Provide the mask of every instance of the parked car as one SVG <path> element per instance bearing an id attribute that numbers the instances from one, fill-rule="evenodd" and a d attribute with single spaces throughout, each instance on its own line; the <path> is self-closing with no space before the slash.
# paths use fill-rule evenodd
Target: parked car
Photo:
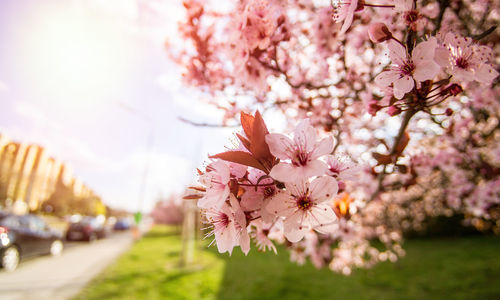
<path id="1" fill-rule="evenodd" d="M 115 231 L 120 231 L 129 230 L 131 227 L 131 223 L 129 219 L 120 219 L 118 220 L 117 220 L 113 227 Z"/>
<path id="2" fill-rule="evenodd" d="M 97 218 L 91 217 L 84 217 L 83 219 L 77 222 L 70 223 L 66 233 L 66 238 L 68 241 L 75 240 L 81 240 L 94 241 L 98 239 L 104 238 L 108 233 L 108 229 L 102 221 Z"/>
<path id="3" fill-rule="evenodd" d="M 12 271 L 16 269 L 21 259 L 45 254 L 58 255 L 62 253 L 63 249 L 62 234 L 50 228 L 46 222 L 41 218 L 35 215 L 29 214 L 20 216 L 7 213 L 0 212 L 0 262 L 2 267 L 8 271 Z"/>

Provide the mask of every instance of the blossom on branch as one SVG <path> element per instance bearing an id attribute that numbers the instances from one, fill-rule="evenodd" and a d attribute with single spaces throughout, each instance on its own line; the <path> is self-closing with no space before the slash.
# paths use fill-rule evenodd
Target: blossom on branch
<path id="1" fill-rule="evenodd" d="M 283 161 L 289 161 L 291 163 L 281 162 L 274 166 L 269 175 L 275 179 L 282 182 L 298 181 L 304 178 L 315 176 L 323 175 L 327 167 L 325 163 L 318 159 L 322 156 L 331 153 L 333 149 L 333 137 L 327 137 L 317 142 L 317 137 L 316 130 L 310 125 L 309 120 L 303 120 L 297 126 L 294 131 L 294 136 L 293 140 L 283 134 L 271 133 L 266 136 L 266 141 L 272 154 Z"/>
<path id="2" fill-rule="evenodd" d="M 415 82 L 421 82 L 432 79 L 437 75 L 440 70 L 440 66 L 434 61 L 434 56 L 437 45 L 437 39 L 432 36 L 429 40 L 419 43 L 412 52 L 412 56 L 409 56 L 405 47 L 399 43 L 393 40 L 388 41 L 389 55 L 393 64 L 388 70 L 381 73 L 375 78 L 375 82 L 382 87 L 386 87 L 393 84 L 394 90 L 394 96 L 398 99 L 402 99 L 406 93 L 410 92 L 415 86 Z"/>
<path id="3" fill-rule="evenodd" d="M 490 84 L 499 74 L 490 63 L 492 56 L 490 47 L 477 45 L 471 38 L 463 37 L 449 31 L 445 36 L 441 45 L 436 51 L 436 61 L 445 69 L 447 73 L 453 76 L 454 80 L 465 82 L 476 81 L 487 84 Z"/>
<path id="4" fill-rule="evenodd" d="M 270 212 L 276 215 L 284 218 L 283 224 L 285 237 L 291 242 L 299 242 L 309 230 L 313 229 L 322 233 L 327 233 L 332 227 L 337 217 L 327 201 L 337 194 L 338 188 L 336 180 L 331 177 L 325 176 L 314 179 L 310 184 L 308 180 L 285 183 L 286 191 L 279 191 L 271 200 L 266 209 Z"/>

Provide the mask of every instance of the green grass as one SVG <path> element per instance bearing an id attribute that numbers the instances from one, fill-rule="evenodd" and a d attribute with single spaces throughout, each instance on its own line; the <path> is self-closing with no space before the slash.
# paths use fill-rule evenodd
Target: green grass
<path id="1" fill-rule="evenodd" d="M 126 254 L 91 283 L 76 299 L 271 299 L 489 299 L 500 299 L 500 238 L 487 236 L 473 236 L 458 238 L 426 239 L 415 239 L 407 241 L 405 248 L 408 254 L 396 264 L 390 263 L 381 263 L 370 269 L 356 269 L 350 277 L 333 273 L 327 269 L 317 270 L 310 264 L 299 266 L 289 262 L 288 254 L 281 248 L 280 255 L 276 256 L 272 253 L 258 253 L 254 248 L 246 258 L 237 248 L 231 257 L 220 255 L 212 248 L 198 252 L 199 260 L 198 266 L 185 270 L 178 267 L 180 244 L 179 236 L 170 229 L 163 227 L 156 227 Z"/>

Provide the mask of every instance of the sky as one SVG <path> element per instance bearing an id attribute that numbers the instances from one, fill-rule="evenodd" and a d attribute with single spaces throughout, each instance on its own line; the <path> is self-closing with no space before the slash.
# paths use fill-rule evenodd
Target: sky
<path id="1" fill-rule="evenodd" d="M 231 136 L 231 129 L 199 128 L 179 121 L 178 116 L 198 122 L 219 123 L 222 113 L 200 101 L 200 94 L 182 85 L 177 67 L 169 61 L 163 46 L 166 38 L 173 35 L 179 18 L 183 13 L 178 1 L 132 0 L 1 0 L 0 5 L 0 133 L 5 134 L 13 140 L 44 146 L 52 156 L 68 164 L 74 175 L 101 196 L 105 204 L 118 208 L 149 211 L 159 197 L 182 192 L 186 186 L 194 183 L 196 171 L 208 154 L 221 152 Z M 143 176 L 148 165 L 144 201 L 140 198 Z"/>

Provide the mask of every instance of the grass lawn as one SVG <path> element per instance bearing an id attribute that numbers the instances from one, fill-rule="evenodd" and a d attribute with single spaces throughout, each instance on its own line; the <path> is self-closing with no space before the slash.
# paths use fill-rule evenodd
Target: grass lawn
<path id="1" fill-rule="evenodd" d="M 299 266 L 289 262 L 287 253 L 279 247 L 280 255 L 276 256 L 272 253 L 260 253 L 252 249 L 247 258 L 237 248 L 232 257 L 217 254 L 213 247 L 198 252 L 199 266 L 186 269 L 179 268 L 180 238 L 171 227 L 155 227 L 148 235 L 134 245 L 132 249 L 94 280 L 76 299 L 270 299 L 465 299 L 500 299 L 500 238 L 487 236 L 474 236 L 457 238 L 408 240 L 405 245 L 407 254 L 398 264 L 388 263 L 381 263 L 370 269 L 355 270 L 351 276 L 344 276 L 333 273 L 327 269 L 317 270 L 310 264 Z"/>

